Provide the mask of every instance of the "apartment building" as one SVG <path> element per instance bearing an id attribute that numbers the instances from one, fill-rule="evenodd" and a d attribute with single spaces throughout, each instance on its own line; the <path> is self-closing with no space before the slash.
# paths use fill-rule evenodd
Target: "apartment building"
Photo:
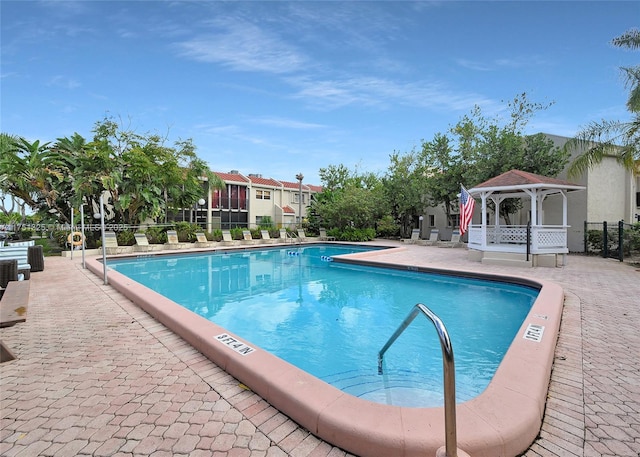
<path id="1" fill-rule="evenodd" d="M 235 169 L 229 172 L 213 172 L 226 184 L 224 189 L 208 189 L 208 184 L 204 183 L 206 197 L 203 204 L 193 209 L 195 216 L 192 220 L 203 226 L 207 231 L 237 227 L 253 228 L 261 225 L 268 217 L 276 227 L 293 227 L 306 217 L 307 209 L 313 196 L 323 190 L 320 186 L 305 184 L 302 180 L 295 182 L 278 180 L 271 178 L 266 178 L 259 174 L 252 174 L 244 175 Z"/>

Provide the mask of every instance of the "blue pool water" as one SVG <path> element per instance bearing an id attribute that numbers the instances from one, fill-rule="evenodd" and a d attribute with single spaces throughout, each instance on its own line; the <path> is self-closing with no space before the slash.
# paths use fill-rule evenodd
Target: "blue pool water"
<path id="1" fill-rule="evenodd" d="M 384 355 L 384 376 L 377 372 L 377 354 L 416 303 L 423 303 L 439 316 L 449 332 L 455 356 L 457 401 L 464 401 L 479 395 L 487 386 L 538 294 L 538 290 L 527 286 L 410 271 L 343 264 L 333 260 L 334 256 L 364 250 L 356 247 L 312 245 L 303 247 L 271 248 L 236 252 L 150 257 L 109 262 L 109 267 L 154 290 L 234 333 L 253 345 L 258 346 L 349 393 L 375 402 L 416 407 L 436 406 L 443 404 L 442 357 L 439 341 L 432 323 L 420 315 Z"/>

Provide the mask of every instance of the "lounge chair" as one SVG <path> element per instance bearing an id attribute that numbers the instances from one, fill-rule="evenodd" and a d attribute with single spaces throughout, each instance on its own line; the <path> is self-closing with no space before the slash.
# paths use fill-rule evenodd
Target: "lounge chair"
<path id="1" fill-rule="evenodd" d="M 203 232 L 197 232 L 196 235 L 196 245 L 199 247 L 204 247 L 209 246 L 209 241 L 206 236 Z"/>
<path id="2" fill-rule="evenodd" d="M 261 230 L 261 238 L 263 243 L 274 243 L 276 240 L 270 237 L 270 235 L 269 230 Z"/>
<path id="3" fill-rule="evenodd" d="M 413 229 L 412 232 L 410 239 L 407 240 L 407 243 L 412 244 L 417 244 L 420 239 L 420 230 L 418 229 Z"/>
<path id="4" fill-rule="evenodd" d="M 222 239 L 223 244 L 227 245 L 231 245 L 235 244 L 235 243 L 229 230 L 222 230 L 223 241 Z"/>
<path id="5" fill-rule="evenodd" d="M 243 235 L 243 242 L 245 242 L 245 244 L 255 244 L 256 239 L 255 241 L 253 238 L 250 230 L 244 230 L 242 231 Z"/>
<path id="6" fill-rule="evenodd" d="M 108 255 L 119 254 L 125 251 L 124 247 L 120 247 L 117 240 L 117 236 L 115 232 L 111 231 L 106 231 L 104 235 L 105 237 L 105 250 Z"/>
<path id="7" fill-rule="evenodd" d="M 319 231 L 319 237 L 321 241 L 335 241 L 336 239 L 336 238 L 332 236 L 328 236 L 325 229 L 321 228 Z"/>
<path id="8" fill-rule="evenodd" d="M 286 229 L 282 228 L 279 230 L 281 242 L 285 243 L 288 241 L 289 235 Z"/>
<path id="9" fill-rule="evenodd" d="M 438 247 L 464 247 L 465 243 L 461 241 L 461 236 L 460 231 L 456 229 L 452 231 L 451 240 L 449 241 L 440 241 L 437 243 Z"/>
<path id="10" fill-rule="evenodd" d="M 425 242 L 427 246 L 432 246 L 437 244 L 438 243 L 439 235 L 439 229 L 432 229 L 430 233 L 429 239 Z"/>
<path id="11" fill-rule="evenodd" d="M 179 246 L 179 242 L 177 232 L 174 230 L 169 230 L 165 233 L 167 233 L 167 243 L 169 249 L 177 249 Z"/>
<path id="12" fill-rule="evenodd" d="M 133 248 L 134 251 L 140 251 L 144 252 L 152 250 L 152 246 L 149 244 L 148 239 L 145 233 L 135 233 L 134 236 L 136 243 Z"/>
<path id="13" fill-rule="evenodd" d="M 297 232 L 297 236 L 300 242 L 301 241 L 307 241 L 307 238 L 303 229 L 298 229 Z"/>

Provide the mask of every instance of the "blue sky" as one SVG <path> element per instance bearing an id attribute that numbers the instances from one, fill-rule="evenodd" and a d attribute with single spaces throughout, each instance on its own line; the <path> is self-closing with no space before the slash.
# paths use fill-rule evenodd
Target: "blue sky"
<path id="1" fill-rule="evenodd" d="M 200 1 L 1 1 L 1 132 L 48 141 L 78 133 L 90 140 L 95 123 L 111 115 L 139 133 L 151 132 L 167 135 L 170 141 L 192 138 L 199 154 L 216 171 L 238 170 L 292 182 L 300 171 L 308 183 L 319 184 L 318 169 L 339 163 L 362 172 L 384 173 L 392 151 L 406 152 L 450 127 L 478 104 L 487 116 L 505 116 L 506 103 L 524 91 L 532 102 L 555 103 L 530 121 L 528 133 L 543 132 L 571 136 L 594 119 L 628 120 L 625 104 L 627 94 L 619 67 L 638 65 L 638 53 L 613 47 L 611 39 L 640 24 L 640 2 L 446 1 L 437 2 L 295 1 L 208 2 Z"/>

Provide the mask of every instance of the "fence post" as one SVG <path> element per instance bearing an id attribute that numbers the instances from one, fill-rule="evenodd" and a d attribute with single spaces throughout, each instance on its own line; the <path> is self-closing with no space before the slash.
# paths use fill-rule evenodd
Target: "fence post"
<path id="1" fill-rule="evenodd" d="M 618 234 L 619 262 L 623 262 L 624 255 L 623 253 L 624 231 L 624 220 L 620 220 L 618 223 Z"/>
<path id="2" fill-rule="evenodd" d="M 584 242 L 584 254 L 588 254 L 588 236 L 587 232 L 588 228 L 588 224 L 586 220 L 584 222 L 584 230 L 583 234 Z"/>
<path id="3" fill-rule="evenodd" d="M 608 232 L 607 223 L 605 220 L 603 223 L 603 255 L 604 259 L 609 257 L 608 246 Z"/>

